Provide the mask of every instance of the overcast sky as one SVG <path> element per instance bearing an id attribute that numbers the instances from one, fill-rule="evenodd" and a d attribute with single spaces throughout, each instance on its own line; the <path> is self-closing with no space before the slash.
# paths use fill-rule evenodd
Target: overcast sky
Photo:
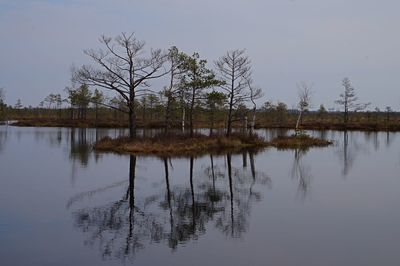
<path id="1" fill-rule="evenodd" d="M 77 66 L 89 62 L 83 53 L 83 49 L 100 47 L 98 37 L 102 34 L 114 36 L 122 32 L 135 32 L 138 39 L 146 41 L 146 48 L 168 48 L 173 45 L 188 53 L 197 52 L 211 63 L 229 49 L 245 48 L 253 63 L 254 82 L 265 90 L 264 100 L 280 100 L 292 107 L 297 99 L 296 83 L 304 81 L 313 84 L 313 106 L 318 107 L 321 103 L 328 107 L 336 107 L 334 102 L 342 91 L 341 81 L 345 76 L 351 79 L 361 102 L 372 102 L 372 106 L 400 108 L 400 36 L 398 28 L 400 24 L 400 1 L 396 0 L 200 0 L 47 0 L 0 0 L 0 87 L 6 88 L 6 102 L 13 105 L 19 97 L 23 104 L 36 106 L 47 95 L 52 92 L 59 93 L 70 84 L 70 68 L 73 64 Z"/>

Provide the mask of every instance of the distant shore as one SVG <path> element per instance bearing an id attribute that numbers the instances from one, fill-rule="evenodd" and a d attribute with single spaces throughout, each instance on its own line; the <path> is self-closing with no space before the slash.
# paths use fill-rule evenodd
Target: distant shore
<path id="1" fill-rule="evenodd" d="M 128 128 L 128 122 L 121 120 L 100 120 L 96 121 L 92 119 L 84 120 L 58 119 L 37 118 L 33 119 L 22 119 L 12 123 L 13 126 L 36 127 L 66 127 L 89 128 Z M 322 121 L 306 121 L 301 124 L 301 129 L 308 130 L 332 130 L 343 131 L 347 130 L 352 131 L 391 131 L 393 132 L 400 131 L 400 124 L 395 121 L 391 121 L 387 123 L 382 122 L 378 123 L 363 121 L 365 122 L 351 122 L 346 125 L 340 122 Z M 257 123 L 255 127 L 257 129 L 292 129 L 296 126 L 293 122 L 277 123 L 268 123 L 264 122 L 262 123 Z M 145 124 L 138 122 L 137 128 L 163 128 L 164 124 L 161 122 L 154 122 Z M 195 125 L 198 128 L 208 128 L 208 125 L 203 123 L 199 123 Z M 173 128 L 178 128 L 181 126 L 177 123 L 170 126 Z M 223 125 L 216 125 L 215 128 L 223 128 Z"/>

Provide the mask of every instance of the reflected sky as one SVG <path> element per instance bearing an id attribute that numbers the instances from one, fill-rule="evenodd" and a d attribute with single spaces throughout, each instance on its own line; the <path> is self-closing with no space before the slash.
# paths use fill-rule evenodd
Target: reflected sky
<path id="1" fill-rule="evenodd" d="M 335 145 L 326 148 L 302 150 L 285 150 L 267 149 L 256 154 L 249 152 L 235 154 L 211 155 L 189 158 L 149 157 L 94 153 L 91 147 L 92 142 L 103 136 L 113 136 L 124 133 L 111 129 L 21 128 L 0 126 L 0 255 L 3 265 L 160 265 L 202 265 L 206 264 L 257 265 L 395 265 L 399 264 L 397 241 L 400 236 L 398 228 L 400 217 L 397 205 L 400 197 L 398 192 L 400 160 L 398 133 L 326 132 L 309 132 L 314 135 L 335 140 Z M 259 131 L 266 139 L 279 133 Z"/>

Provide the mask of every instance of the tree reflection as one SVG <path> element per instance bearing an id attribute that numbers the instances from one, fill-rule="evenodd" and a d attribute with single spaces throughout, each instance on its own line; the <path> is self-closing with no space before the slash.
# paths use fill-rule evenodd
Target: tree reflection
<path id="1" fill-rule="evenodd" d="M 70 152 L 69 157 L 72 162 L 79 162 L 80 165 L 84 167 L 88 166 L 89 161 L 92 155 L 96 162 L 100 157 L 100 153 L 92 153 L 92 144 L 101 139 L 112 134 L 122 134 L 121 132 L 113 131 L 115 132 L 103 130 L 96 128 L 97 129 L 77 128 L 71 128 L 69 132 L 69 139 L 68 137 L 70 148 Z"/>
<path id="2" fill-rule="evenodd" d="M 158 241 L 162 239 L 163 229 L 162 225 L 158 223 L 153 215 L 139 208 L 135 203 L 136 156 L 130 156 L 129 175 L 129 184 L 125 195 L 119 200 L 99 207 L 83 209 L 77 211 L 73 213 L 75 220 L 75 225 L 87 234 L 85 244 L 92 246 L 97 243 L 102 254 L 103 258 L 114 257 L 125 258 L 136 254 L 138 250 L 144 247 L 143 241 L 150 239 L 154 241 Z"/>
<path id="3" fill-rule="evenodd" d="M 60 128 L 56 128 L 49 130 L 44 130 L 40 128 L 35 129 L 34 132 L 34 137 L 37 142 L 42 141 L 46 142 L 50 147 L 60 147 L 62 143 L 63 132 L 62 128 L 58 127 Z M 17 131 L 18 138 L 20 138 L 21 131 Z"/>
<path id="4" fill-rule="evenodd" d="M 353 162 L 353 157 L 349 157 L 348 148 L 348 133 L 349 132 L 345 131 L 343 133 L 343 169 L 342 174 L 345 176 L 347 176 L 350 168 L 352 166 Z"/>
<path id="5" fill-rule="evenodd" d="M 225 235 L 235 238 L 240 238 L 247 229 L 248 227 L 248 217 L 250 214 L 252 204 L 261 200 L 261 193 L 255 191 L 254 187 L 256 184 L 267 185 L 271 184 L 270 178 L 264 173 L 256 171 L 254 157 L 254 153 L 249 152 L 251 170 L 249 174 L 247 170 L 247 161 L 247 155 L 242 157 L 242 169 L 233 167 L 232 164 L 232 154 L 226 154 L 226 166 L 229 192 L 225 194 L 225 206 L 224 210 L 216 220 L 216 227 L 220 229 Z"/>
<path id="6" fill-rule="evenodd" d="M 391 145 L 392 141 L 391 135 L 389 131 L 387 131 L 386 134 L 386 146 L 389 147 Z"/>
<path id="7" fill-rule="evenodd" d="M 78 160 L 82 166 L 87 166 L 91 152 L 90 145 L 87 138 L 87 129 L 85 128 L 77 128 L 79 129 L 72 128 L 70 131 L 70 158 L 73 162 L 76 160 Z"/>
<path id="8" fill-rule="evenodd" d="M 5 126 L 0 126 L 0 151 L 1 153 L 5 146 L 5 144 L 7 141 L 7 133 L 8 135 L 7 127 Z"/>
<path id="9" fill-rule="evenodd" d="M 100 206 L 81 209 L 73 212 L 76 226 L 84 232 L 86 237 L 85 245 L 98 246 L 104 258 L 113 257 L 124 259 L 133 259 L 138 250 L 152 243 L 164 243 L 173 250 L 177 249 L 180 245 L 192 240 L 197 239 L 213 226 L 229 237 L 238 238 L 248 229 L 248 218 L 253 203 L 261 200 L 261 193 L 256 191 L 256 185 L 270 184 L 270 180 L 266 174 L 257 172 L 253 153 L 249 153 L 251 171 L 234 167 L 231 153 L 226 155 L 226 164 L 224 164 L 223 157 L 219 157 L 216 162 L 215 157 L 210 155 L 210 164 L 196 172 L 196 160 L 193 156 L 188 159 L 188 178 L 183 184 L 172 186 L 171 181 L 171 174 L 172 160 L 168 158 L 161 158 L 164 174 L 165 186 L 153 196 L 151 193 L 135 195 L 139 187 L 135 182 L 136 176 L 136 156 L 130 156 L 129 175 L 129 183 L 126 193 L 119 200 Z M 73 205 L 73 200 L 68 206 Z"/>
<path id="10" fill-rule="evenodd" d="M 298 190 L 301 194 L 302 198 L 305 198 L 309 190 L 312 177 L 311 173 L 311 169 L 310 165 L 304 163 L 303 158 L 308 151 L 308 149 L 295 149 L 294 152 L 294 158 L 291 173 L 292 178 L 297 180 L 298 182 Z"/>
<path id="11" fill-rule="evenodd" d="M 323 130 L 319 130 L 318 132 L 319 134 L 319 138 L 325 140 L 327 139 L 327 131 L 322 129 Z"/>
<path id="12" fill-rule="evenodd" d="M 375 151 L 378 151 L 380 147 L 380 144 L 378 136 L 378 132 L 376 131 L 367 131 L 363 133 L 367 142 L 372 142 L 372 145 Z"/>
<path id="13" fill-rule="evenodd" d="M 358 145 L 357 144 L 351 145 L 349 147 L 349 136 L 347 131 L 343 131 L 343 138 L 342 149 L 340 152 L 340 157 L 341 155 L 343 161 L 342 176 L 344 177 L 348 176 L 349 173 L 354 163 L 356 153 L 355 153 L 358 149 Z"/>

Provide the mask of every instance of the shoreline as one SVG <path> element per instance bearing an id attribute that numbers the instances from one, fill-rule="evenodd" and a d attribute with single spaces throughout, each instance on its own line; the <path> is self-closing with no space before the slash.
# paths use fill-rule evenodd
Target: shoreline
<path id="1" fill-rule="evenodd" d="M 127 128 L 128 124 L 123 121 L 105 121 L 81 120 L 59 119 L 24 119 L 16 121 L 12 119 L 8 125 L 19 127 L 58 127 L 81 128 Z M 400 132 L 400 123 L 396 123 L 392 122 L 387 124 L 383 123 L 379 124 L 373 123 L 351 123 L 346 126 L 342 123 L 314 122 L 306 122 L 301 125 L 301 130 L 325 130 L 348 131 L 382 132 Z M 288 123 L 280 125 L 278 124 L 273 123 L 269 124 L 257 124 L 254 129 L 273 129 L 292 130 L 295 126 L 294 124 Z M 148 124 L 144 126 L 142 123 L 138 123 L 137 129 L 152 129 L 163 128 L 163 124 L 154 122 L 155 123 Z M 208 128 L 208 125 L 197 125 L 196 128 Z M 171 126 L 171 129 L 180 129 L 179 125 Z M 216 126 L 216 130 L 224 128 L 221 126 Z M 7 124 L 6 121 L 0 121 L 0 124 Z"/>

